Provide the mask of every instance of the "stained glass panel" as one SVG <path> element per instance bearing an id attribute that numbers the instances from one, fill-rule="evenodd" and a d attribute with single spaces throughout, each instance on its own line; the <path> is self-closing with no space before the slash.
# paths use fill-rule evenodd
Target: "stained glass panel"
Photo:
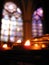
<path id="1" fill-rule="evenodd" d="M 34 12 L 32 16 L 32 37 L 38 37 L 43 35 L 43 26 L 42 21 L 43 13 L 43 9 L 41 8 L 39 8 L 35 11 Z"/>
<path id="2" fill-rule="evenodd" d="M 15 3 L 11 2 L 7 2 L 6 4 L 5 2 L 4 8 L 2 12 L 2 16 L 3 16 L 1 20 L 1 24 L 2 22 L 1 27 L 1 41 L 6 41 L 7 42 L 8 41 L 13 42 L 17 42 L 17 40 L 22 40 L 23 38 L 23 23 L 22 16 L 22 12 L 18 6 L 17 8 L 17 5 Z"/>

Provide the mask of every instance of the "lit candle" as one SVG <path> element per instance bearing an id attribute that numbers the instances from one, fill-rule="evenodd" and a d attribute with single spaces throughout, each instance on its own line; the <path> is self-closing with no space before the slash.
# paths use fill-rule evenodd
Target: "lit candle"
<path id="1" fill-rule="evenodd" d="M 46 48 L 46 45 L 44 44 L 42 44 L 42 48 Z"/>
<path id="2" fill-rule="evenodd" d="M 7 44 L 3 44 L 3 46 L 2 46 L 4 50 L 8 50 L 11 49 L 10 46 L 9 48 Z"/>
<path id="3" fill-rule="evenodd" d="M 37 44 L 35 44 L 30 48 L 33 50 L 40 50 L 41 48 L 41 46 L 40 45 L 36 43 Z"/>

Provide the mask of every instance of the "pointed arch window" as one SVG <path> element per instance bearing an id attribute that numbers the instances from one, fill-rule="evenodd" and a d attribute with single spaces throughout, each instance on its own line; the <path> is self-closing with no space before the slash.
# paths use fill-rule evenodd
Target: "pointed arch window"
<path id="1" fill-rule="evenodd" d="M 43 13 L 43 9 L 41 7 L 39 8 L 33 12 L 32 19 L 32 37 L 38 37 L 43 35 L 43 26 L 42 21 Z"/>
<path id="2" fill-rule="evenodd" d="M 1 22 L 2 23 L 1 26 L 1 41 L 3 41 L 7 42 L 8 41 L 13 42 L 17 42 L 17 40 L 21 40 L 22 42 L 23 38 L 23 25 L 22 12 L 18 6 L 17 8 L 17 5 L 15 3 L 11 2 L 6 2 L 3 9 L 2 13 L 2 17 Z"/>

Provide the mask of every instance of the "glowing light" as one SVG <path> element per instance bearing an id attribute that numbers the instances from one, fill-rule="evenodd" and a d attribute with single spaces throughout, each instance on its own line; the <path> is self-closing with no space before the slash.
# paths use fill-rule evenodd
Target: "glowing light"
<path id="1" fill-rule="evenodd" d="M 40 46 L 38 44 L 34 44 L 35 48 L 36 47 Z"/>
<path id="2" fill-rule="evenodd" d="M 4 35 L 8 35 L 9 32 L 8 31 L 4 31 Z"/>
<path id="3" fill-rule="evenodd" d="M 20 28 L 17 28 L 17 31 L 20 31 Z"/>
<path id="4" fill-rule="evenodd" d="M 9 38 L 10 43 L 11 42 L 15 42 L 15 38 L 17 40 L 17 36 L 19 39 L 23 38 L 23 25 L 21 13 L 22 13 L 19 7 L 17 7 L 15 3 L 10 1 L 8 3 L 7 1 L 4 5 L 4 8 L 2 13 L 3 17 L 1 20 L 1 24 L 2 22 L 1 27 L 1 39 L 2 41 L 6 41 L 7 42 Z M 19 42 L 20 42 L 21 41 L 19 41 Z M 17 42 L 18 42 L 18 41 L 17 41 Z"/>
<path id="5" fill-rule="evenodd" d="M 13 9 L 13 6 L 11 5 L 7 8 L 12 9 Z"/>
<path id="6" fill-rule="evenodd" d="M 45 48 L 47 46 L 44 44 L 42 44 L 42 48 Z"/>
<path id="7" fill-rule="evenodd" d="M 27 40 L 24 45 L 26 46 L 30 46 L 30 40 Z"/>
<path id="8" fill-rule="evenodd" d="M 14 39 L 14 37 L 10 37 L 10 41 L 12 42 L 16 41 Z"/>
<path id="9" fill-rule="evenodd" d="M 7 20 L 3 18 L 2 20 L 1 18 L 2 24 L 2 25 L 6 23 L 7 21 Z"/>
<path id="10" fill-rule="evenodd" d="M 12 12 L 16 11 L 17 7 L 15 4 L 16 3 L 11 2 L 7 2 L 6 4 L 5 2 L 4 9 L 5 9 L 12 13 Z"/>
<path id="11" fill-rule="evenodd" d="M 9 28 L 9 26 L 8 25 L 4 25 L 3 23 L 2 28 L 2 30 L 6 29 L 7 31 Z"/>
<path id="12" fill-rule="evenodd" d="M 17 11 L 20 15 L 22 13 L 20 9 L 21 8 L 17 8 Z"/>
<path id="13" fill-rule="evenodd" d="M 43 9 L 42 8 L 38 8 L 37 10 L 37 14 L 40 16 L 43 16 Z"/>
<path id="14" fill-rule="evenodd" d="M 39 26 L 42 26 L 42 24 L 39 24 Z"/>
<path id="15" fill-rule="evenodd" d="M 22 42 L 19 38 L 16 43 L 21 43 Z"/>
<path id="16" fill-rule="evenodd" d="M 32 33 L 33 37 L 36 37 L 44 35 L 43 34 L 43 29 L 42 22 L 41 18 L 43 14 L 43 12 L 42 8 L 39 8 L 35 11 L 34 11 L 32 19 L 33 20 L 32 23 Z"/>
<path id="17" fill-rule="evenodd" d="M 4 51 L 5 50 L 10 50 L 12 48 L 10 47 L 6 44 L 4 44 L 2 46 Z"/>
<path id="18" fill-rule="evenodd" d="M 40 50 L 41 48 L 41 46 L 40 45 L 36 43 L 36 44 L 33 45 L 32 49 L 35 50 Z"/>
<path id="19" fill-rule="evenodd" d="M 5 44 L 1 47 L 6 48 L 8 47 L 7 44 Z"/>
<path id="20" fill-rule="evenodd" d="M 36 39 L 32 40 L 34 41 L 38 41 L 37 37 Z"/>

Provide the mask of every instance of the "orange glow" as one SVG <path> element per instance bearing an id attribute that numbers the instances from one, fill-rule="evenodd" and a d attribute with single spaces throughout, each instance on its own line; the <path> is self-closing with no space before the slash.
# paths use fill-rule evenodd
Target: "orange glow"
<path id="1" fill-rule="evenodd" d="M 40 46 L 38 44 L 34 44 L 35 48 L 36 47 Z"/>
<path id="2" fill-rule="evenodd" d="M 5 45 L 4 43 L 3 48 L 7 48 L 8 47 L 6 43 Z"/>
<path id="3" fill-rule="evenodd" d="M 19 41 L 18 39 L 16 43 L 20 43 L 23 42 L 19 39 Z"/>
<path id="4" fill-rule="evenodd" d="M 41 46 L 40 45 L 36 43 L 36 45 L 35 43 L 32 47 L 33 50 L 40 50 L 41 48 Z"/>
<path id="5" fill-rule="evenodd" d="M 26 46 L 30 46 L 30 40 L 27 40 L 24 45 Z"/>
<path id="6" fill-rule="evenodd" d="M 47 46 L 44 44 L 42 44 L 42 48 L 45 48 Z"/>
<path id="7" fill-rule="evenodd" d="M 32 40 L 34 41 L 38 41 L 37 37 L 36 39 Z"/>
<path id="8" fill-rule="evenodd" d="M 7 44 L 3 44 L 4 45 L 2 47 L 6 50 L 12 49 L 10 47 L 9 48 Z"/>

